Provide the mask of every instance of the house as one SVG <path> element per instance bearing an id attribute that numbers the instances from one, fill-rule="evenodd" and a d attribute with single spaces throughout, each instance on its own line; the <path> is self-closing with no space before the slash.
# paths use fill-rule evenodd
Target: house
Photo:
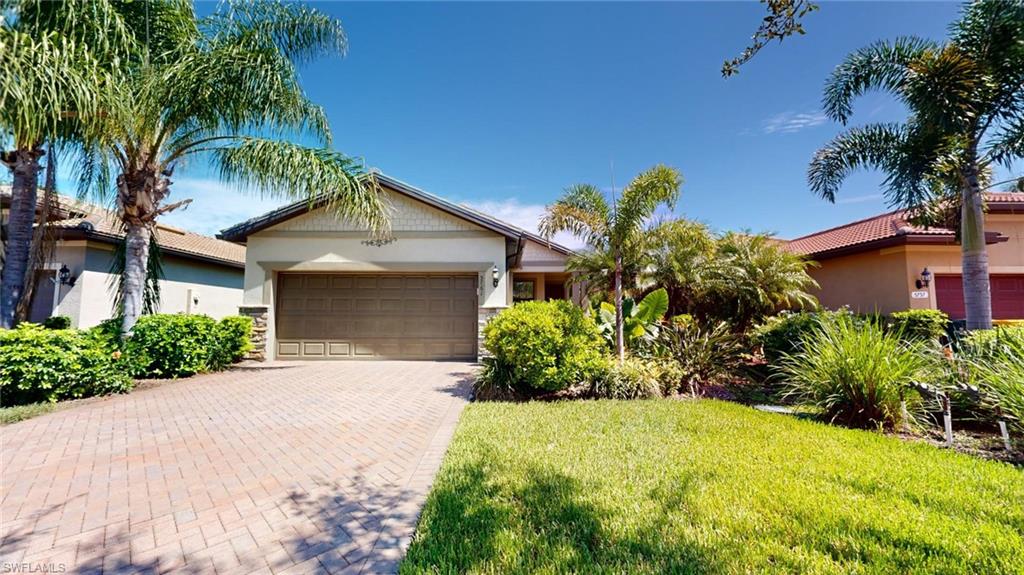
<path id="1" fill-rule="evenodd" d="M 123 242 L 124 235 L 114 213 L 94 205 L 59 196 L 51 212 L 49 225 L 56 241 L 53 255 L 43 269 L 38 270 L 28 321 L 38 322 L 54 315 L 70 316 L 73 326 L 85 329 L 113 316 L 113 294 L 117 279 L 111 272 L 116 247 Z M 237 314 L 242 298 L 245 256 L 245 247 L 158 223 L 154 236 L 161 250 L 163 276 L 160 282 L 160 313 L 203 313 L 217 318 Z M 0 194 L 0 204 L 5 211 L 9 208 L 10 194 Z"/>
<path id="2" fill-rule="evenodd" d="M 218 238 L 246 244 L 244 312 L 254 317 L 260 330 L 265 327 L 265 354 L 272 359 L 457 359 L 474 360 L 478 357 L 480 327 L 490 317 L 515 301 L 572 297 L 565 266 L 570 250 L 522 229 L 462 205 L 458 205 L 387 176 L 377 176 L 390 209 L 391 235 L 385 239 L 370 238 L 365 227 L 337 217 L 321 203 L 299 201 L 224 230 Z"/>
<path id="3" fill-rule="evenodd" d="M 910 224 L 905 211 L 893 211 L 788 241 L 787 248 L 819 262 L 820 267 L 809 271 L 821 286 L 817 296 L 824 307 L 833 309 L 845 305 L 860 313 L 887 313 L 909 309 L 940 309 L 955 320 L 965 318 L 961 272 L 961 252 L 954 230 L 938 227 L 927 228 Z M 1024 193 L 987 193 L 985 224 L 994 319 L 1024 319 Z"/>

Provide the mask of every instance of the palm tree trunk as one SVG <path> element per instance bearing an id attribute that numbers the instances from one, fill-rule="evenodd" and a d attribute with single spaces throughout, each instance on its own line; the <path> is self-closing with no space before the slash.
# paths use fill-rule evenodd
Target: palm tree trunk
<path id="1" fill-rule="evenodd" d="M 152 231 L 148 223 L 135 219 L 126 221 L 126 247 L 124 271 L 124 282 L 122 332 L 126 338 L 130 336 L 131 332 L 142 313 L 144 308 L 144 294 Z"/>
<path id="2" fill-rule="evenodd" d="M 39 203 L 38 225 L 34 228 L 21 299 L 15 310 L 15 323 L 19 323 L 27 318 L 31 308 L 31 301 L 36 288 L 36 272 L 52 258 L 55 239 L 52 229 L 46 225 L 55 207 L 56 197 L 56 154 L 51 143 L 48 147 L 48 157 L 43 188 L 43 197 Z"/>
<path id="3" fill-rule="evenodd" d="M 38 187 L 39 159 L 44 153 L 37 147 L 30 149 L 20 149 L 4 154 L 3 161 L 12 171 L 12 195 L 8 226 L 8 236 L 6 245 L 3 272 L 0 282 L 0 328 L 10 328 L 14 326 L 15 312 L 23 293 L 31 249 Z"/>
<path id="4" fill-rule="evenodd" d="M 614 287 L 614 303 L 615 307 L 616 352 L 619 363 L 624 360 L 624 337 L 623 314 L 622 305 L 623 301 L 622 284 L 622 262 L 621 255 L 617 250 L 615 260 Z"/>
<path id="5" fill-rule="evenodd" d="M 990 329 L 992 325 L 992 315 L 988 261 L 985 239 L 983 197 L 978 179 L 977 166 L 971 161 L 964 171 L 961 234 L 962 266 L 962 277 L 967 329 Z"/>

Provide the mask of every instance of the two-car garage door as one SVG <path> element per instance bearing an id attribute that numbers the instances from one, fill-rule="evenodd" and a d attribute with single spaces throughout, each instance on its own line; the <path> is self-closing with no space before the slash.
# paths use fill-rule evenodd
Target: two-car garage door
<path id="1" fill-rule="evenodd" d="M 471 360 L 476 358 L 478 296 L 477 274 L 303 274 L 281 273 L 278 278 L 276 317 L 277 357 L 281 359 L 402 359 Z"/>
<path id="2" fill-rule="evenodd" d="M 991 274 L 990 279 L 991 300 L 993 319 L 1024 319 L 1024 275 L 1006 274 Z M 938 275 L 935 279 L 935 292 L 938 308 L 946 313 L 953 319 L 964 319 L 966 316 L 963 295 L 962 279 L 960 275 Z"/>

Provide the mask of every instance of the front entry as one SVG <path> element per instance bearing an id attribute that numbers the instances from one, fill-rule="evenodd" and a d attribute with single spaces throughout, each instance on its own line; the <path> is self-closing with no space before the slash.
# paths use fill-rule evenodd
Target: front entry
<path id="1" fill-rule="evenodd" d="M 328 359 L 333 360 L 374 359 L 475 360 L 477 353 L 478 291 L 476 274 L 375 274 L 283 273 L 278 276 L 276 336 L 278 359 Z"/>

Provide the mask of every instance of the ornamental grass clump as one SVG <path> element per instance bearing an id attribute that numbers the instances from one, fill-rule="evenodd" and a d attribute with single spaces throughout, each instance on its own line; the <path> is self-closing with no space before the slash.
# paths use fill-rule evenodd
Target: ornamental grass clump
<path id="1" fill-rule="evenodd" d="M 796 399 L 800 403 L 820 410 L 823 417 L 831 421 L 857 427 L 894 427 L 915 422 L 924 411 L 923 399 L 910 387 L 915 382 L 932 383 L 942 376 L 940 356 L 932 345 L 918 340 L 905 341 L 896 333 L 888 332 L 877 322 L 856 322 L 847 317 L 840 316 L 823 322 L 803 339 L 800 351 L 782 356 L 778 375 L 782 378 L 786 396 Z"/>

